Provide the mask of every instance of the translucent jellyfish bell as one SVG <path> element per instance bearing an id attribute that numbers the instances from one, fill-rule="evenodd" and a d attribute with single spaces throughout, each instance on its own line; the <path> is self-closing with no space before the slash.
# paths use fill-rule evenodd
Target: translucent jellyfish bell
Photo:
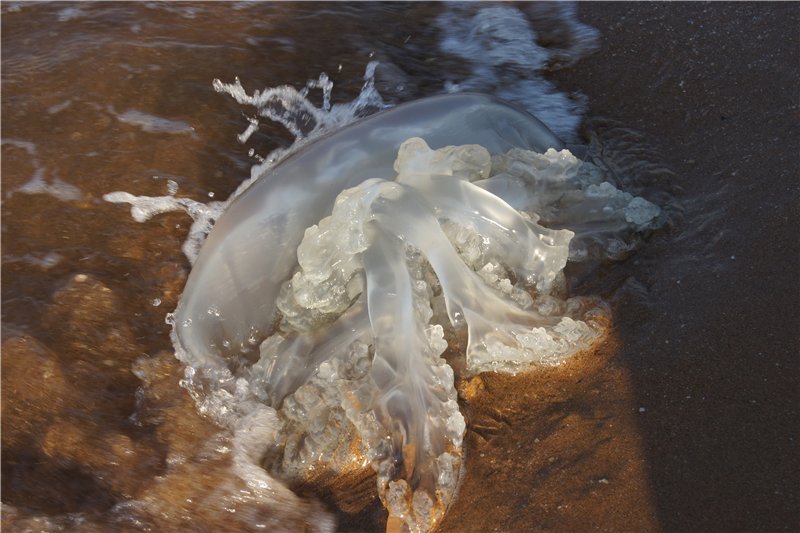
<path id="1" fill-rule="evenodd" d="M 402 105 L 352 124 L 314 142 L 269 170 L 227 208 L 209 235 L 192 270 L 177 310 L 175 332 L 183 360 L 194 367 L 219 367 L 230 352 L 223 344 L 228 344 L 237 350 L 253 335 L 261 340 L 270 329 L 274 315 L 277 290 L 297 263 L 296 251 L 305 229 L 329 213 L 336 197 L 341 191 L 371 178 L 391 179 L 394 174 L 393 165 L 402 142 L 412 137 L 422 137 L 433 149 L 453 145 L 477 144 L 496 154 L 516 147 L 541 152 L 551 148 L 561 148 L 562 144 L 541 122 L 527 113 L 490 96 L 471 94 L 458 94 L 433 97 Z M 210 307 L 218 308 L 218 313 L 208 314 Z"/>

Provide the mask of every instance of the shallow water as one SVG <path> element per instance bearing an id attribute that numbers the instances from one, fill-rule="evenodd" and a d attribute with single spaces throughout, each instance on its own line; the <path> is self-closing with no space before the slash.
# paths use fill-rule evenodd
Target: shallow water
<path id="1" fill-rule="evenodd" d="M 334 102 L 349 102 L 358 94 L 367 62 L 378 59 L 377 85 L 388 104 L 461 88 L 499 94 L 532 110 L 569 142 L 587 141 L 626 187 L 668 208 L 673 225 L 626 263 L 592 274 L 574 273 L 573 294 L 599 294 L 615 304 L 615 331 L 604 346 L 563 368 L 515 378 L 489 374 L 460 384 L 460 399 L 471 428 L 466 437 L 467 474 L 442 530 L 694 529 L 753 529 L 754 524 L 791 529 L 797 461 L 775 462 L 797 445 L 780 427 L 796 422 L 796 334 L 797 316 L 778 292 L 765 304 L 761 281 L 797 293 L 797 240 L 783 230 L 796 215 L 796 184 L 787 177 L 798 161 L 782 152 L 763 163 L 764 148 L 798 137 L 782 117 L 797 112 L 797 98 L 790 95 L 759 115 L 771 125 L 747 145 L 747 113 L 721 102 L 733 98 L 710 72 L 740 73 L 739 62 L 710 64 L 714 46 L 705 33 L 688 33 L 692 44 L 671 49 L 680 62 L 666 63 L 644 39 L 672 20 L 744 32 L 741 20 L 751 18 L 753 40 L 774 38 L 772 13 L 658 10 L 614 16 L 588 9 L 608 40 L 596 55 L 572 64 L 595 48 L 596 34 L 551 9 L 523 6 L 528 22 L 507 36 L 509 7 L 426 4 L 149 4 L 2 4 L 3 472 L 3 526 L 12 529 L 208 529 L 301 528 L 302 518 L 270 516 L 230 473 L 229 443 L 178 384 L 183 370 L 173 356 L 164 315 L 175 307 L 190 267 L 180 248 L 191 222 L 184 214 L 168 213 L 138 225 L 125 209 L 101 200 L 111 190 L 158 197 L 172 192 L 200 201 L 227 198 L 248 174 L 255 157 L 289 145 L 293 138 L 278 126 L 263 124 L 244 147 L 235 139 L 249 125 L 243 108 L 212 89 L 211 80 L 240 78 L 248 91 L 285 84 L 301 87 L 324 71 L 334 80 Z M 314 515 L 319 505 L 332 510 L 341 530 L 373 531 L 386 522 L 371 480 L 321 477 L 294 489 L 311 497 L 298 514 Z M 761 317 L 781 317 L 789 328 L 777 328 L 745 308 L 718 316 L 721 299 L 697 302 L 681 285 L 696 293 L 715 286 L 739 290 L 737 301 L 753 301 Z M 783 250 L 784 278 L 753 250 L 754 232 L 733 215 L 759 221 Z M 710 520 L 686 498 L 676 467 L 689 488 L 715 495 L 722 503 L 708 503 Z M 636 64 L 643 52 L 657 66 L 638 77 L 620 74 L 626 94 L 616 91 L 617 73 Z M 751 74 L 769 70 L 781 58 L 753 52 L 745 61 Z M 770 168 L 761 192 L 741 176 Z M 736 159 L 708 139 L 727 139 L 739 149 Z M 754 508 L 754 516 L 727 510 L 727 501 Z M 769 443 L 758 443 L 762 420 L 769 420 Z M 625 30 L 638 31 L 639 41 L 608 36 Z M 724 445 L 739 427 L 734 418 L 746 424 L 735 443 Z M 472 17 L 483 7 L 491 10 L 476 27 Z M 538 47 L 532 47 L 524 32 L 538 32 Z M 756 485 L 732 495 L 749 476 Z M 696 97 L 686 96 L 685 85 L 694 81 Z M 746 325 L 760 341 L 741 337 Z M 710 423 L 709 438 L 694 437 Z M 693 364 L 702 375 L 684 373 Z"/>

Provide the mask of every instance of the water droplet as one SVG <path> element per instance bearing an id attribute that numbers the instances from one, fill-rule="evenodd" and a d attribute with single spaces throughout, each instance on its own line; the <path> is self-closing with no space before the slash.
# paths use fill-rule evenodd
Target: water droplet
<path id="1" fill-rule="evenodd" d="M 161 299 L 159 298 L 154 298 L 151 303 L 155 307 L 159 306 L 161 303 Z"/>
<path id="2" fill-rule="evenodd" d="M 230 340 L 224 339 L 222 343 L 223 347 L 226 348 L 230 348 L 231 344 Z"/>
<path id="3" fill-rule="evenodd" d="M 171 326 L 174 326 L 175 322 L 175 320 L 174 313 L 167 313 L 165 317 L 165 323 Z"/>
<path id="4" fill-rule="evenodd" d="M 215 194 L 214 192 L 208 192 L 208 197 L 210 198 L 214 198 Z"/>
<path id="5" fill-rule="evenodd" d="M 191 318 L 187 318 L 182 324 L 182 328 L 183 326 L 184 328 L 189 326 L 192 324 L 192 320 Z"/>
<path id="6" fill-rule="evenodd" d="M 212 316 L 218 317 L 220 316 L 220 312 L 217 306 L 212 306 L 207 309 L 207 313 Z"/>
<path id="7" fill-rule="evenodd" d="M 172 181 L 171 179 L 167 181 L 167 190 L 170 196 L 174 196 L 177 192 L 179 187 L 177 183 L 173 179 Z"/>

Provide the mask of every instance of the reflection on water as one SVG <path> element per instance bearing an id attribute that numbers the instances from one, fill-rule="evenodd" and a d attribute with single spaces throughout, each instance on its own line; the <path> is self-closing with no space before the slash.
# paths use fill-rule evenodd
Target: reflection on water
<path id="1" fill-rule="evenodd" d="M 241 79 L 246 90 L 289 83 L 300 88 L 321 70 L 332 76 L 340 103 L 351 101 L 361 89 L 363 69 L 370 60 L 380 60 L 375 82 L 387 100 L 394 103 L 459 88 L 499 93 L 542 114 L 558 132 L 573 141 L 584 104 L 580 95 L 563 95 L 542 73 L 567 65 L 596 46 L 596 35 L 565 10 L 423 4 L 171 4 L 147 3 L 57 4 L 4 3 L 2 8 L 3 84 L 2 194 L 3 222 L 2 462 L 3 524 L 12 528 L 163 529 L 371 530 L 384 527 L 385 513 L 375 502 L 374 479 L 321 477 L 292 490 L 252 472 L 245 479 L 231 474 L 232 451 L 239 443 L 206 419 L 179 384 L 184 371 L 172 354 L 164 313 L 175 308 L 190 268 L 181 250 L 191 222 L 184 214 L 168 213 L 139 226 L 122 209 L 101 200 L 106 192 L 120 190 L 147 196 L 173 195 L 198 201 L 229 197 L 256 162 L 235 139 L 248 122 L 234 102 L 213 92 L 210 81 Z M 519 378 L 488 376 L 461 383 L 460 398 L 472 425 L 466 440 L 468 468 L 462 491 L 442 527 L 455 532 L 488 519 L 480 510 L 502 508 L 491 517 L 500 530 L 511 530 L 516 509 L 527 505 L 508 496 L 537 482 L 541 490 L 524 497 L 536 499 L 543 523 L 567 529 L 610 500 L 636 502 L 635 524 L 652 525 L 644 475 L 637 462 L 640 454 L 631 418 L 619 415 L 630 400 L 622 388 L 603 403 L 590 396 L 627 379 L 601 367 L 613 351 L 611 344 L 560 371 Z M 257 155 L 288 147 L 292 140 L 279 127 L 263 123 L 249 140 Z M 265 440 L 270 424 L 254 418 L 253 434 Z M 512 36 L 502 34 L 512 19 L 519 29 Z M 589 393 L 575 385 L 585 378 L 593 384 Z M 592 278 L 585 283 L 593 289 L 604 284 Z M 501 490 L 486 491 L 486 478 Z M 479 49 L 464 51 L 468 43 L 479 43 Z M 564 479 L 578 473 L 581 483 Z"/>

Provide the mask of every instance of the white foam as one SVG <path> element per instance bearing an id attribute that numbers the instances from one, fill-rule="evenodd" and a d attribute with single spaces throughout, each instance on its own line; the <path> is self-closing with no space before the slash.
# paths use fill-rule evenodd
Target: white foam
<path id="1" fill-rule="evenodd" d="M 251 168 L 251 177 L 240 186 L 233 196 L 238 196 L 255 180 L 270 168 L 314 139 L 343 127 L 362 117 L 388 107 L 375 87 L 375 72 L 378 62 L 370 62 L 365 69 L 364 83 L 358 96 L 351 102 L 339 104 L 331 104 L 332 82 L 324 71 L 316 80 L 309 80 L 304 88 L 300 90 L 290 86 L 283 86 L 254 91 L 252 95 L 248 94 L 238 77 L 231 83 L 225 83 L 218 79 L 213 80 L 213 87 L 218 92 L 229 94 L 240 104 L 255 107 L 258 116 L 283 125 L 296 139 L 288 149 L 275 149 L 260 162 Z M 248 117 L 248 126 L 237 138 L 244 144 L 259 127 L 258 117 Z M 306 98 L 311 89 L 317 89 L 323 91 L 323 103 L 321 108 L 316 107 Z"/>
<path id="2" fill-rule="evenodd" d="M 21 256 L 5 255 L 3 257 L 3 263 L 9 263 L 22 262 L 45 269 L 49 269 L 57 265 L 63 260 L 63 256 L 55 252 L 43 253 L 32 253 Z"/>
<path id="3" fill-rule="evenodd" d="M 72 100 L 69 99 L 61 103 L 53 105 L 47 108 L 47 114 L 56 114 L 62 111 L 67 108 L 72 104 Z"/>
<path id="4" fill-rule="evenodd" d="M 195 6 L 188 6 L 170 2 L 145 2 L 145 7 L 149 9 L 161 10 L 168 13 L 180 15 L 182 17 L 188 19 L 193 19 L 197 17 L 198 13 L 202 12 L 204 8 L 202 4 Z"/>
<path id="5" fill-rule="evenodd" d="M 80 7 L 69 7 L 63 9 L 58 12 L 57 17 L 59 22 L 64 22 L 80 18 L 86 15 Z"/>
<path id="6" fill-rule="evenodd" d="M 8 138 L 4 138 L 0 140 L 0 144 L 7 144 L 24 150 L 31 156 L 36 156 L 36 145 L 32 142 L 15 139 Z"/>
<path id="7" fill-rule="evenodd" d="M 33 178 L 22 186 L 14 191 L 15 192 L 26 194 L 47 194 L 63 201 L 74 201 L 82 199 L 83 196 L 80 189 L 57 178 L 52 179 L 49 183 L 44 180 L 43 175 L 43 169 L 37 169 Z"/>
<path id="8" fill-rule="evenodd" d="M 24 150 L 28 153 L 30 161 L 34 168 L 33 174 L 29 180 L 18 188 L 10 190 L 6 195 L 11 196 L 16 193 L 29 194 L 46 194 L 62 201 L 75 201 L 83 199 L 83 195 L 79 188 L 56 177 L 49 180 L 45 180 L 46 167 L 42 165 L 37 155 L 37 149 L 35 144 L 31 142 L 5 138 L 0 140 L 0 144 L 8 144 Z"/>
<path id="9" fill-rule="evenodd" d="M 185 198 L 177 198 L 173 196 L 150 197 L 146 196 L 137 196 L 121 191 L 104 194 L 103 199 L 108 202 L 115 203 L 127 203 L 131 205 L 131 215 L 137 222 L 144 223 L 154 216 L 162 213 L 180 211 L 186 212 L 192 217 L 193 223 L 186 241 L 183 246 L 184 253 L 191 263 L 195 261 L 203 242 L 213 226 L 214 222 L 224 210 L 225 202 L 214 202 L 204 203 Z"/>
<path id="10" fill-rule="evenodd" d="M 108 107 L 109 111 L 121 122 L 138 127 L 146 132 L 152 133 L 187 134 L 195 136 L 195 128 L 183 121 L 165 118 L 146 113 L 136 110 L 129 110 L 122 113 L 116 113 L 112 107 Z"/>
<path id="11" fill-rule="evenodd" d="M 471 66 L 471 75 L 465 79 L 451 80 L 445 85 L 448 92 L 474 91 L 487 92 L 523 106 L 565 140 L 574 141 L 586 106 L 582 98 L 569 96 L 557 90 L 554 84 L 543 77 L 541 72 L 553 58 L 553 52 L 537 44 L 537 35 L 524 12 L 516 7 L 503 5 L 477 8 L 469 4 L 457 4 L 448 7 L 435 21 L 442 33 L 440 50 L 466 60 Z M 572 55 L 586 54 L 593 50 L 596 37 L 589 28 L 574 20 L 574 11 L 554 11 L 575 33 L 576 45 L 572 51 Z"/>

